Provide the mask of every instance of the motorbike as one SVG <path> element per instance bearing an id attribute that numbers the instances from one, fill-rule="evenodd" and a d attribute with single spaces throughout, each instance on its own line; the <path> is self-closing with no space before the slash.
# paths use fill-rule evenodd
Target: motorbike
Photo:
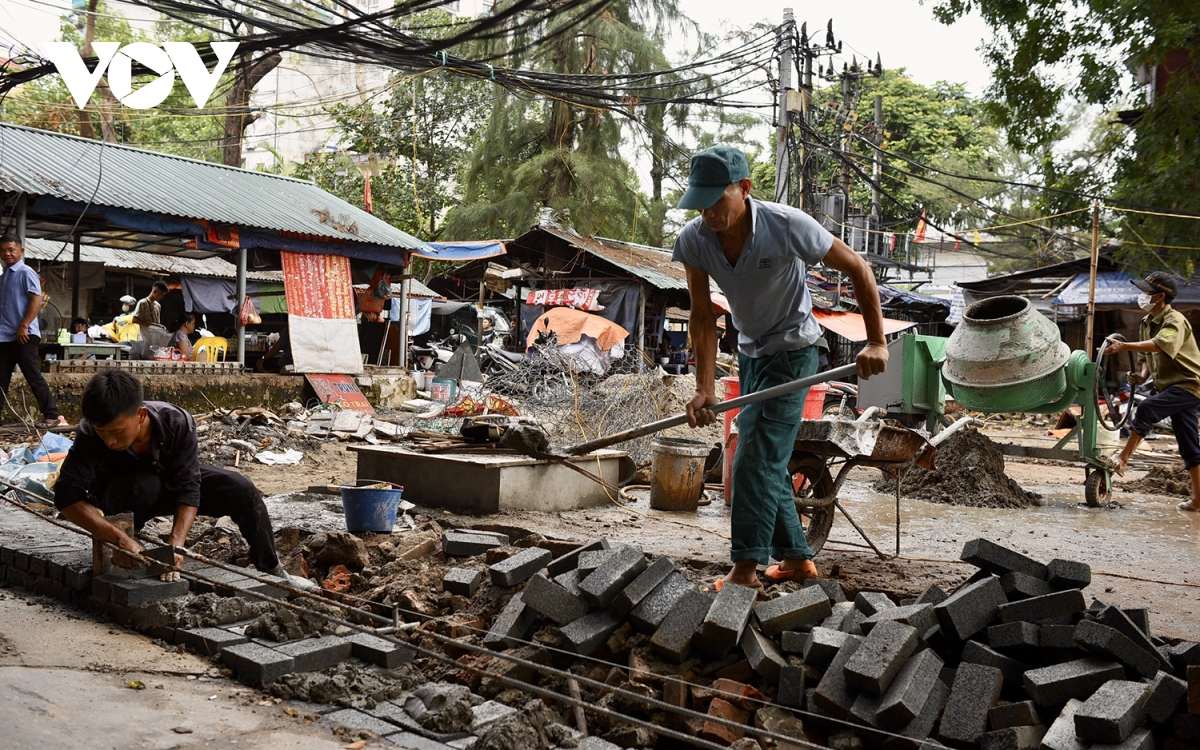
<path id="1" fill-rule="evenodd" d="M 433 370 L 436 364 L 448 362 L 456 349 L 465 338 L 452 329 L 448 337 L 440 341 L 431 340 L 426 345 L 409 344 L 409 361 L 412 367 L 424 371 Z"/>
<path id="2" fill-rule="evenodd" d="M 494 343 L 479 347 L 476 354 L 481 370 L 486 376 L 502 375 L 517 372 L 525 358 L 524 354 L 508 352 Z"/>

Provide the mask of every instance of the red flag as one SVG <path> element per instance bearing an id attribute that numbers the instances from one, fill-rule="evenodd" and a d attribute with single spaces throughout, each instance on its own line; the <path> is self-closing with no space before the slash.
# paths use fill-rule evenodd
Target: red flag
<path id="1" fill-rule="evenodd" d="M 956 234 L 956 239 L 954 247 L 954 250 L 959 250 L 960 248 L 960 240 L 958 236 Z"/>
<path id="2" fill-rule="evenodd" d="M 916 230 L 914 240 L 915 243 L 920 243 L 924 242 L 926 233 L 926 213 L 923 209 L 922 217 L 919 221 Z"/>
<path id="3" fill-rule="evenodd" d="M 373 203 L 371 191 L 371 177 L 369 173 L 365 176 L 364 197 L 364 204 L 366 212 L 373 214 Z"/>

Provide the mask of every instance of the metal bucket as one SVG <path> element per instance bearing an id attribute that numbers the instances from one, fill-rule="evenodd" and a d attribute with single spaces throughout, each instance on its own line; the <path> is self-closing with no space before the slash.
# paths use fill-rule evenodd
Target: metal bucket
<path id="1" fill-rule="evenodd" d="M 659 510 L 695 512 L 703 491 L 705 460 L 710 451 L 709 445 L 696 441 L 676 438 L 659 437 L 652 440 L 650 507 Z"/>

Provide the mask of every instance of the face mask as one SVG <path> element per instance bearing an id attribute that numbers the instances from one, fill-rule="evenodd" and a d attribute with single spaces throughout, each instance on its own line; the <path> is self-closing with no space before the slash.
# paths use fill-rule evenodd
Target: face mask
<path id="1" fill-rule="evenodd" d="M 1150 311 L 1154 306 L 1151 295 L 1143 292 L 1138 297 L 1137 303 L 1140 308 L 1145 311 Z"/>
<path id="2" fill-rule="evenodd" d="M 124 313 L 128 313 L 130 309 L 130 305 L 126 304 L 122 304 L 122 310 Z"/>

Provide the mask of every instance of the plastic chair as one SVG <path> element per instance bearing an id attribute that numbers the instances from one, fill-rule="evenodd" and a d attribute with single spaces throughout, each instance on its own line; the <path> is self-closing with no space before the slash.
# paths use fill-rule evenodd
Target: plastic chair
<path id="1" fill-rule="evenodd" d="M 228 342 L 226 338 L 222 337 L 201 337 L 193 346 L 193 361 L 217 362 L 219 360 L 223 361 L 226 357 L 228 346 Z M 203 346 L 204 352 L 199 351 Z M 200 359 L 201 355 L 204 359 Z"/>

